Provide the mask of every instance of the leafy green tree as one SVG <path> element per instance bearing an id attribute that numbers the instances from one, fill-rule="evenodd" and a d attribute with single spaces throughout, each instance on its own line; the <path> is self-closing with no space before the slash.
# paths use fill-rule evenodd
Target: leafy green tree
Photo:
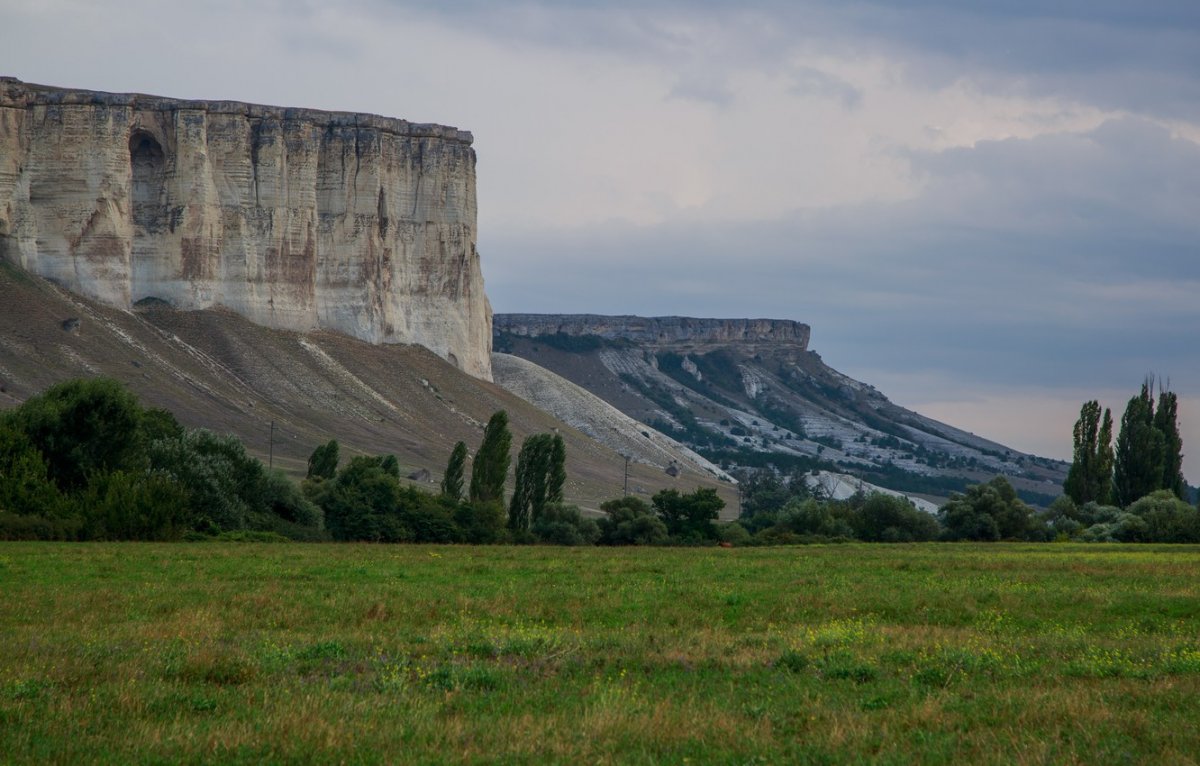
<path id="1" fill-rule="evenodd" d="M 548 434 L 537 434 L 526 438 L 519 453 L 515 474 L 515 486 L 509 509 L 509 528 L 515 530 L 528 530 L 541 515 L 547 503 L 548 490 L 553 452 L 553 438 Z"/>
<path id="2" fill-rule="evenodd" d="M 83 488 L 92 474 L 144 468 L 146 440 L 142 427 L 147 421 L 135 397 L 115 380 L 103 378 L 73 380 L 53 386 L 5 415 L 4 420 L 12 427 L 24 433 L 45 459 L 50 477 L 62 490 L 70 492 Z"/>
<path id="3" fill-rule="evenodd" d="M 1155 426 L 1153 397 L 1151 391 L 1151 383 L 1148 379 L 1143 385 L 1140 394 L 1130 399 L 1122 419 L 1121 428 L 1116 445 L 1113 487 L 1116 501 L 1123 507 L 1127 507 L 1140 498 L 1161 488 L 1164 472 L 1165 439 L 1162 433 Z"/>
<path id="4" fill-rule="evenodd" d="M 661 545 L 667 541 L 668 533 L 666 525 L 642 499 L 630 496 L 607 501 L 601 504 L 601 509 L 607 515 L 598 522 L 601 533 L 598 543 L 605 545 Z"/>
<path id="5" fill-rule="evenodd" d="M 719 512 L 725 505 L 714 488 L 698 488 L 689 494 L 681 494 L 677 489 L 664 489 L 652 496 L 652 505 L 655 512 L 665 525 L 671 537 L 684 541 L 715 540 L 718 533 L 713 522 L 719 518 Z"/>
<path id="6" fill-rule="evenodd" d="M 601 531 L 596 521 L 584 517 L 577 506 L 558 504 L 546 504 L 531 527 L 531 531 L 540 542 L 568 546 L 593 545 L 601 536 Z"/>
<path id="7" fill-rule="evenodd" d="M 1029 539 L 1036 536 L 1037 528 L 1032 509 L 1020 500 L 1011 484 L 1003 476 L 997 476 L 989 482 L 969 487 L 963 495 L 954 494 L 940 510 L 938 517 L 944 530 L 943 537 L 950 540 L 967 540 L 990 541 L 1002 539 Z"/>
<path id="8" fill-rule="evenodd" d="M 1171 489 L 1162 489 L 1143 497 L 1131 504 L 1128 512 L 1142 521 L 1137 530 L 1137 539 L 1131 540 L 1138 542 L 1193 543 L 1200 542 L 1200 513 L 1197 509 L 1181 499 Z"/>
<path id="9" fill-rule="evenodd" d="M 455 520 L 462 533 L 464 542 L 475 544 L 489 544 L 505 542 L 508 538 L 506 526 L 507 516 L 502 502 L 496 500 L 484 502 L 468 502 L 460 504 L 455 514 Z"/>
<path id="10" fill-rule="evenodd" d="M 320 480 L 331 479 L 336 476 L 339 459 L 339 444 L 335 439 L 315 448 L 308 460 L 307 478 Z"/>
<path id="11" fill-rule="evenodd" d="M 493 414 L 485 428 L 481 445 L 474 460 L 469 493 L 469 498 L 472 504 L 498 502 L 503 508 L 504 496 L 504 486 L 511 459 L 510 451 L 512 437 L 508 427 L 508 415 L 503 409 Z"/>
<path id="12" fill-rule="evenodd" d="M 345 541 L 400 542 L 411 540 L 414 534 L 403 522 L 398 512 L 401 494 L 400 482 L 383 468 L 381 458 L 361 456 L 352 458 L 338 473 L 333 481 L 320 488 L 319 501 L 324 509 L 326 526 L 334 539 Z"/>
<path id="13" fill-rule="evenodd" d="M 57 518 L 69 515 L 70 505 L 67 498 L 50 479 L 47 465 L 42 455 L 24 433 L 0 422 L 0 511 L 6 511 L 14 514 Z"/>
<path id="14" fill-rule="evenodd" d="M 400 467 L 397 457 L 391 454 L 381 457 L 381 468 L 387 473 L 397 479 L 400 479 Z"/>
<path id="15" fill-rule="evenodd" d="M 1159 487 L 1170 491 L 1181 500 L 1184 496 L 1185 484 L 1182 472 L 1182 441 L 1177 420 L 1178 404 L 1176 394 L 1166 390 L 1160 391 L 1157 409 L 1154 416 L 1154 428 L 1161 434 L 1163 442 L 1162 478 Z"/>
<path id="16" fill-rule="evenodd" d="M 1082 406 L 1079 418 L 1074 427 L 1074 454 L 1073 461 L 1064 485 L 1064 491 L 1078 506 L 1091 501 L 1105 502 L 1109 494 L 1112 480 L 1111 439 L 1111 413 L 1108 409 L 1103 411 L 1103 427 L 1101 423 L 1101 409 L 1098 401 L 1092 400 Z"/>
<path id="17" fill-rule="evenodd" d="M 95 475 L 80 496 L 79 503 L 84 519 L 86 538 L 97 540 L 175 540 L 192 527 L 192 520 L 187 509 L 187 494 L 183 487 L 167 475 L 159 473 L 137 475 L 119 471 Z"/>
<path id="18" fill-rule="evenodd" d="M 1112 502 L 1113 490 L 1114 457 L 1113 436 L 1113 421 L 1110 409 L 1105 408 L 1100 432 L 1098 437 L 1095 475 L 1097 483 L 1095 493 L 1094 502 L 1100 505 L 1106 505 Z"/>
<path id="19" fill-rule="evenodd" d="M 859 540 L 871 542 L 907 542 L 932 540 L 937 538 L 941 530 L 935 517 L 918 509 L 906 499 L 878 492 L 869 495 L 855 516 L 854 531 Z"/>
<path id="20" fill-rule="evenodd" d="M 251 505 L 258 499 L 265 471 L 261 462 L 247 455 L 241 442 L 234 437 L 219 435 L 204 429 L 195 429 L 178 438 L 158 440 L 149 450 L 150 461 L 155 470 L 170 476 L 183 488 L 197 524 L 202 531 L 231 531 L 253 528 L 251 512 L 264 512 L 262 508 Z"/>
<path id="21" fill-rule="evenodd" d="M 567 477 L 565 464 L 566 460 L 565 442 L 560 434 L 554 434 L 550 449 L 546 493 L 546 502 L 560 504 L 564 502 L 565 485 Z"/>
<path id="22" fill-rule="evenodd" d="M 454 447 L 450 456 L 441 485 L 441 491 L 442 495 L 452 501 L 456 502 L 461 501 L 463 490 L 465 462 L 467 457 L 467 448 L 464 442 L 458 441 Z"/>

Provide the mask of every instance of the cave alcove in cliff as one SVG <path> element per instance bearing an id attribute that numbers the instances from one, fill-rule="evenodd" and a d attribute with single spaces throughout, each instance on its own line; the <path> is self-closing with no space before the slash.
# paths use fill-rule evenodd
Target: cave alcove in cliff
<path id="1" fill-rule="evenodd" d="M 129 141 L 130 159 L 132 178 L 131 191 L 133 224 L 144 230 L 154 230 L 161 221 L 160 210 L 160 201 L 164 182 L 165 156 L 161 145 L 157 139 L 148 132 L 139 130 L 132 133 Z"/>

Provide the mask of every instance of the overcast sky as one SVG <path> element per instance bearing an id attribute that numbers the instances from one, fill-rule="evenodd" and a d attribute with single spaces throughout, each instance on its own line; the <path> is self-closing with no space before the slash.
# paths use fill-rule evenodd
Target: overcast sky
<path id="1" fill-rule="evenodd" d="M 498 312 L 583 312 L 791 318 L 812 325 L 812 346 L 833 367 L 875 385 L 899 403 L 1024 450 L 1070 459 L 1070 431 L 1083 399 L 1098 398 L 1119 415 L 1147 372 L 1167 379 L 1182 398 L 1186 477 L 1200 483 L 1200 24 L 1200 3 L 1109 0 L 925 2 L 548 2 L 329 0 L 324 2 L 0 0 L 0 73 L 53 85 L 351 110 L 454 125 L 474 131 L 478 156 L 480 247 L 489 296 Z"/>

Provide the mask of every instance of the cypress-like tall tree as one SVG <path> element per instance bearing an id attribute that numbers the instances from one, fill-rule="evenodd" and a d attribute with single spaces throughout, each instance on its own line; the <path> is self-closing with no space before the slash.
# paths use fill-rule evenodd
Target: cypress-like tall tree
<path id="1" fill-rule="evenodd" d="M 1101 411 L 1098 401 L 1093 400 L 1085 403 L 1081 406 L 1080 416 L 1073 429 L 1074 446 L 1073 451 L 1073 460 L 1064 485 L 1064 492 L 1078 505 L 1097 500 L 1097 490 L 1099 485 L 1100 457 L 1099 439 Z M 1110 481 L 1110 477 L 1105 477 L 1105 481 Z"/>
<path id="2" fill-rule="evenodd" d="M 1139 395 L 1130 399 L 1122 419 L 1121 430 L 1116 444 L 1113 486 L 1115 499 L 1122 507 L 1127 507 L 1135 501 L 1161 487 L 1163 474 L 1164 436 L 1155 426 L 1154 403 L 1151 388 L 1151 381 L 1147 378 Z"/>
<path id="3" fill-rule="evenodd" d="M 527 529 L 542 516 L 548 500 L 549 477 L 553 450 L 553 440 L 549 434 L 538 434 L 526 438 L 519 453 L 516 471 L 516 484 L 509 511 L 509 527 L 516 530 Z"/>
<path id="4" fill-rule="evenodd" d="M 467 455 L 467 449 L 464 442 L 458 441 L 453 449 L 448 462 L 441 485 L 441 494 L 457 503 L 462 497 L 465 463 Z"/>
<path id="5" fill-rule="evenodd" d="M 1112 502 L 1113 488 L 1114 455 L 1113 440 L 1113 420 L 1110 408 L 1105 408 L 1097 446 L 1096 479 L 1097 483 L 1095 501 L 1101 505 L 1107 505 Z"/>
<path id="6" fill-rule="evenodd" d="M 503 502 L 504 484 L 510 464 L 511 433 L 508 428 L 508 416 L 503 409 L 493 414 L 485 428 L 482 442 L 474 461 L 469 492 L 469 498 L 472 503 Z"/>
<path id="7" fill-rule="evenodd" d="M 339 443 L 335 440 L 331 440 L 327 443 L 316 447 L 308 460 L 307 479 L 332 479 L 336 474 L 339 458 Z"/>
<path id="8" fill-rule="evenodd" d="M 1160 390 L 1157 410 L 1154 416 L 1154 427 L 1162 435 L 1163 445 L 1162 475 L 1160 488 L 1169 490 L 1182 499 L 1184 495 L 1185 482 L 1182 473 L 1182 439 L 1178 428 L 1177 415 L 1178 405 L 1176 396 L 1173 392 Z"/>
<path id="9" fill-rule="evenodd" d="M 565 443 L 561 435 L 555 434 L 552 441 L 549 459 L 549 473 L 547 481 L 546 499 L 548 503 L 563 503 L 566 478 L 565 460 L 566 458 Z"/>

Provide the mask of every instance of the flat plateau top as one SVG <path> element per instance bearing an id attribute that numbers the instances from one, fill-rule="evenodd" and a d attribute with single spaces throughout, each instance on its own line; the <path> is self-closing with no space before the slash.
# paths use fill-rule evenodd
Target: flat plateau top
<path id="1" fill-rule="evenodd" d="M 0 77 L 0 108 L 26 108 L 34 106 L 83 106 L 126 107 L 143 111 L 195 111 L 217 114 L 241 115 L 251 119 L 272 119 L 282 121 L 308 122 L 326 126 L 367 128 L 403 136 L 430 137 L 467 144 L 474 142 L 472 132 L 453 127 L 430 123 L 417 123 L 372 114 L 262 105 L 236 101 L 216 100 L 187 100 L 135 93 L 116 93 L 66 88 L 28 83 L 12 77 Z"/>

